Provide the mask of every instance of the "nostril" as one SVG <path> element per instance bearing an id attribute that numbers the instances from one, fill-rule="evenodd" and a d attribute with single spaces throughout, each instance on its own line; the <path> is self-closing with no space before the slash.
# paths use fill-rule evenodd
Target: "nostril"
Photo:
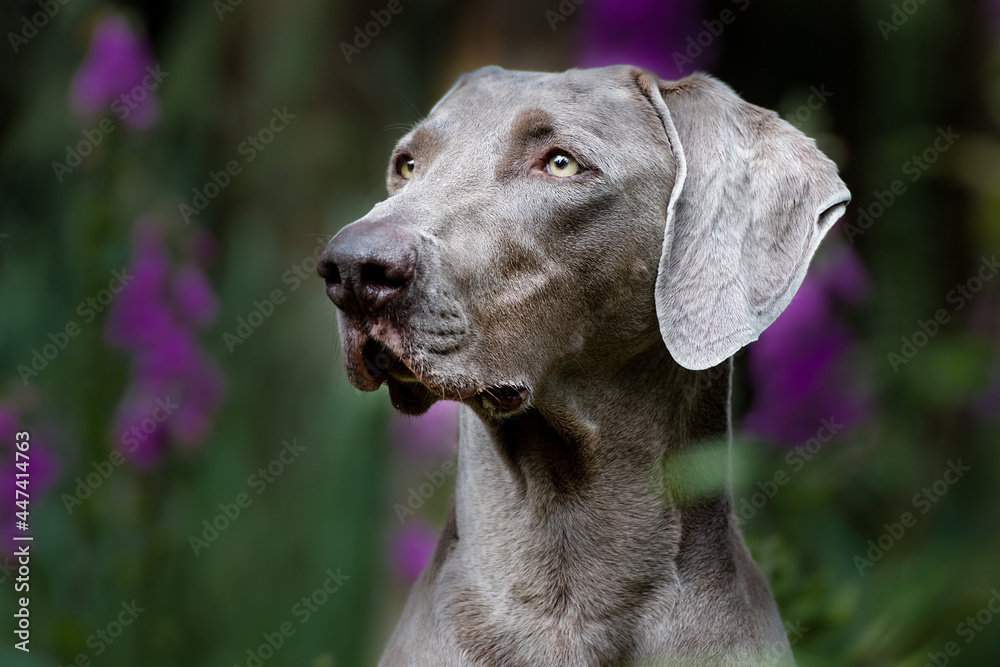
<path id="1" fill-rule="evenodd" d="M 337 264 L 331 261 L 321 262 L 318 271 L 319 275 L 323 278 L 328 285 L 339 285 L 341 282 L 341 277 Z"/>
<path id="2" fill-rule="evenodd" d="M 390 276 L 385 265 L 374 263 L 368 263 L 361 266 L 360 279 L 362 285 L 373 287 L 394 288 L 404 287 L 409 280 L 409 276 Z"/>

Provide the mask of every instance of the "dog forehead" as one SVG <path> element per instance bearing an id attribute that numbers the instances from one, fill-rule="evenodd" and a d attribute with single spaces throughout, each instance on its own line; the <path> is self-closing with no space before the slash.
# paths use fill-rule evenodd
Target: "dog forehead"
<path id="1" fill-rule="evenodd" d="M 612 132 L 617 124 L 638 119 L 643 100 L 634 80 L 634 69 L 622 66 L 590 69 L 577 69 L 554 73 L 505 70 L 498 67 L 488 67 L 460 77 L 456 84 L 433 108 L 428 118 L 435 125 L 447 131 L 466 129 L 485 135 L 495 136 L 508 130 L 527 113 L 544 112 L 560 124 Z"/>

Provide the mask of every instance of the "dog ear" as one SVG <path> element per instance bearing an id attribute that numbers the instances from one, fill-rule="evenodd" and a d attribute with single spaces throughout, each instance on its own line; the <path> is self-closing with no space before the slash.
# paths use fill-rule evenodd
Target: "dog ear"
<path id="1" fill-rule="evenodd" d="M 772 112 L 744 102 L 730 87 L 700 73 L 675 82 L 664 82 L 647 72 L 639 72 L 635 79 L 659 115 L 676 162 L 676 173 L 670 197 L 655 292 L 655 303 L 661 334 L 674 360 L 686 368 L 699 371 L 719 364 L 751 342 L 780 315 L 798 289 L 820 240 L 844 211 L 851 198 L 833 163 L 817 149 L 813 141 Z"/>

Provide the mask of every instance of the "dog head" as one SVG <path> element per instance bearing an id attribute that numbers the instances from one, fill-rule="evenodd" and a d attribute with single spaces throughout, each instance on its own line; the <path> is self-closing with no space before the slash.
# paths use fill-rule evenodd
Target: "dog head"
<path id="1" fill-rule="evenodd" d="M 700 74 L 669 83 L 636 68 L 618 67 L 557 73 L 512 72 L 490 67 L 462 77 L 424 119 L 397 144 L 388 166 L 388 198 L 335 236 L 321 258 L 320 273 L 336 306 L 347 375 L 356 388 L 372 391 L 387 382 L 393 404 L 404 413 L 420 414 L 439 398 L 461 400 L 491 416 L 516 413 L 555 370 L 567 364 L 610 372 L 652 345 L 665 345 L 677 364 L 696 371 L 718 365 L 761 333 L 791 300 L 823 235 L 842 213 L 850 197 L 833 164 L 805 136 L 772 113 L 745 102 L 725 85 Z"/>

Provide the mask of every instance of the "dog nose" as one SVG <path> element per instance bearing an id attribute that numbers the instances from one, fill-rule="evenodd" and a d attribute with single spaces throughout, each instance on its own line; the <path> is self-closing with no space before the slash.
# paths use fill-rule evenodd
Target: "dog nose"
<path id="1" fill-rule="evenodd" d="M 340 231 L 325 249 L 320 259 L 318 273 L 326 280 L 326 292 L 333 303 L 346 313 L 375 315 L 381 312 L 392 302 L 405 294 L 413 277 L 417 261 L 416 237 L 391 220 L 362 220 L 351 224 Z"/>

